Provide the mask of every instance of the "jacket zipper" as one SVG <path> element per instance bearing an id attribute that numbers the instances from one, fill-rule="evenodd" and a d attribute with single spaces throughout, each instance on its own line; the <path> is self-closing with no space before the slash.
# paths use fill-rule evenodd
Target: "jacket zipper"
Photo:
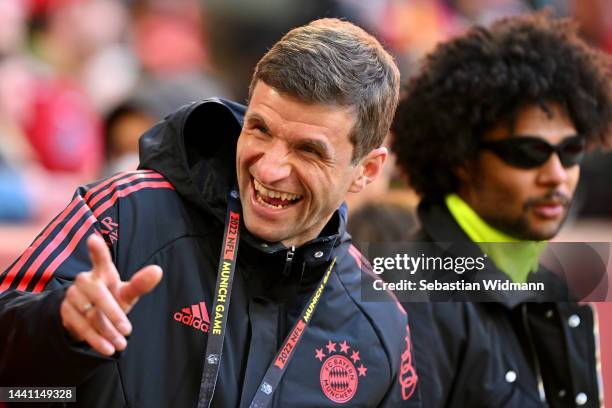
<path id="1" fill-rule="evenodd" d="M 529 345 L 534 365 L 535 372 L 538 385 L 538 390 L 541 402 L 546 402 L 546 396 L 541 373 L 541 368 L 537 357 L 535 345 L 533 341 L 532 334 L 529 324 L 528 320 L 527 311 L 527 305 L 523 303 L 521 306 L 523 324 L 526 332 Z"/>
<path id="2" fill-rule="evenodd" d="M 287 309 L 285 304 L 281 303 L 279 306 L 279 316 L 277 338 L 277 348 L 280 348 L 286 336 L 287 328 Z M 291 272 L 293 260 L 295 255 L 296 246 L 291 246 L 287 251 L 283 273 L 284 276 L 289 276 Z M 271 406 L 277 406 L 279 393 L 278 392 L 274 395 Z"/>
<path id="3" fill-rule="evenodd" d="M 287 250 L 286 259 L 285 265 L 283 271 L 283 275 L 287 276 L 290 274 L 293 260 L 295 253 L 295 246 L 293 246 Z"/>

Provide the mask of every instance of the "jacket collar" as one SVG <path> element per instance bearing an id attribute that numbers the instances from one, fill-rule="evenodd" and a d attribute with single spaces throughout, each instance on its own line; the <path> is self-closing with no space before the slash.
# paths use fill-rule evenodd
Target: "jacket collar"
<path id="1" fill-rule="evenodd" d="M 349 237 L 346 231 L 347 208 L 344 202 L 341 207 L 334 213 L 332 217 L 319 236 L 297 248 L 307 265 L 311 267 L 316 267 L 330 262 L 333 254 L 334 248 L 342 242 L 348 241 Z M 258 248 L 261 252 L 271 255 L 281 253 L 286 253 L 289 249 L 280 242 L 271 243 L 263 240 L 245 231 L 242 238 L 252 246 Z"/>
<path id="2" fill-rule="evenodd" d="M 483 256 L 482 250 L 470 239 L 453 218 L 445 204 L 440 201 L 422 201 L 419 205 L 417 211 L 421 226 L 421 231 L 417 232 L 416 239 L 437 243 L 460 243 L 461 253 L 456 256 Z M 479 301 L 498 303 L 511 310 L 523 302 L 530 302 L 555 301 L 563 297 L 567 299 L 567 287 L 557 276 L 540 265 L 538 272 L 531 274 L 528 282 L 544 282 L 545 293 L 534 293 L 526 291 L 518 291 L 511 294 L 500 291 L 488 291 L 479 296 Z M 492 279 L 509 280 L 508 276 L 500 270 L 491 262 L 486 262 L 486 268 L 478 273 L 478 280 L 485 279 Z M 470 274 L 465 274 L 462 278 L 470 281 Z M 458 293 L 458 298 L 462 295 Z"/>

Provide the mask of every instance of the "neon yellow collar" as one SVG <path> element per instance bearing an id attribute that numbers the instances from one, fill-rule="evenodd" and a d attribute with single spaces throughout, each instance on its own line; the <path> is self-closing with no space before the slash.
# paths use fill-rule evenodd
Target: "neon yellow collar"
<path id="1" fill-rule="evenodd" d="M 456 194 L 450 194 L 445 197 L 446 205 L 455 220 L 472 241 L 478 244 L 481 249 L 495 264 L 498 268 L 509 276 L 513 282 L 522 283 L 526 282 L 530 273 L 538 270 L 539 257 L 546 247 L 547 241 L 521 241 L 493 228 L 488 224 L 462 199 Z M 497 243 L 507 243 L 502 245 Z"/>

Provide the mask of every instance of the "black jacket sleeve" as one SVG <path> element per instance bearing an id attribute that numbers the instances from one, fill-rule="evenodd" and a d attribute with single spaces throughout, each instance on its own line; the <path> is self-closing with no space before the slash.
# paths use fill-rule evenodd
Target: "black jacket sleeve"
<path id="1" fill-rule="evenodd" d="M 17 260 L 5 271 L 0 274 L 0 369 L 0 386 L 47 386 L 56 385 L 75 386 L 81 383 L 100 365 L 110 363 L 112 359 L 104 357 L 83 344 L 72 342 L 62 324 L 59 311 L 67 289 L 78 273 L 92 269 L 85 241 L 90 234 L 101 233 L 111 247 L 112 240 L 108 230 L 98 217 L 109 208 L 108 204 L 97 211 L 91 208 L 90 203 L 96 198 L 85 188 L 80 188 L 71 202 L 41 233 Z M 108 218 L 106 224 L 113 227 Z"/>

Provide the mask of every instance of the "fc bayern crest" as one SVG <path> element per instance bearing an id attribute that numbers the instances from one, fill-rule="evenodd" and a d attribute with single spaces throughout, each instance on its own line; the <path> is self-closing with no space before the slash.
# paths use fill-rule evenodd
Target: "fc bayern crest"
<path id="1" fill-rule="evenodd" d="M 350 401 L 354 396 L 357 390 L 359 383 L 359 377 L 365 377 L 367 369 L 361 361 L 358 350 L 352 349 L 346 340 L 341 343 L 334 343 L 330 339 L 326 346 L 315 350 L 315 356 L 322 364 L 320 372 L 320 382 L 322 390 L 326 397 L 332 401 L 341 404 Z M 340 350 L 335 349 L 338 344 Z M 323 350 L 326 349 L 327 353 Z"/>

